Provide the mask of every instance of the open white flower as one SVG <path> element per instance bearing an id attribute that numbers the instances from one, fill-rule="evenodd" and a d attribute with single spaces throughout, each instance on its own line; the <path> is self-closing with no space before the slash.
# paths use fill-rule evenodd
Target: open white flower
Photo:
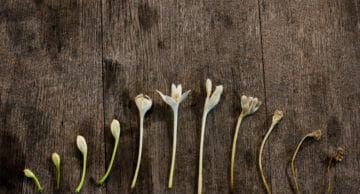
<path id="1" fill-rule="evenodd" d="M 141 159 L 142 152 L 143 138 L 143 125 L 144 117 L 147 111 L 151 108 L 152 104 L 152 101 L 150 97 L 146 95 L 140 94 L 139 95 L 135 97 L 135 102 L 137 106 L 139 112 L 140 120 L 140 129 L 139 146 L 139 150 L 137 164 L 134 177 L 133 178 L 131 186 L 131 188 L 132 190 L 135 186 L 139 171 Z"/>
<path id="2" fill-rule="evenodd" d="M 180 103 L 187 97 L 190 92 L 190 90 L 186 91 L 183 95 L 182 92 L 182 87 L 180 83 L 176 88 L 175 84 L 172 84 L 171 89 L 171 96 L 164 95 L 163 93 L 157 90 L 156 90 L 160 95 L 162 97 L 163 101 L 169 105 L 170 105 L 173 110 L 177 109 Z"/>
<path id="3" fill-rule="evenodd" d="M 241 98 L 242 113 L 246 116 L 252 114 L 257 111 L 260 106 L 263 103 L 257 99 L 259 98 L 253 97 L 248 97 L 244 95 Z"/>
<path id="4" fill-rule="evenodd" d="M 219 103 L 221 95 L 223 91 L 223 87 L 222 85 L 216 86 L 215 90 L 211 95 L 212 87 L 212 83 L 210 79 L 207 79 L 206 84 L 206 90 L 207 94 L 205 102 L 204 110 L 202 118 L 201 136 L 200 145 L 200 150 L 199 155 L 200 153 L 199 162 L 199 166 L 198 185 L 198 194 L 202 194 L 202 175 L 203 157 L 203 151 L 204 139 L 205 129 L 207 114 Z"/>
<path id="5" fill-rule="evenodd" d="M 262 103 L 262 102 L 257 99 L 259 98 L 249 97 L 248 97 L 244 95 L 241 98 L 241 103 L 242 111 L 239 116 L 238 119 L 235 131 L 234 138 L 232 146 L 231 165 L 230 174 L 231 172 L 230 181 L 230 187 L 233 192 L 234 188 L 234 173 L 233 175 L 234 169 L 234 164 L 236 148 L 236 144 L 239 130 L 239 128 L 244 117 L 245 118 L 247 116 L 256 112 Z"/>
<path id="6" fill-rule="evenodd" d="M 176 145 L 177 130 L 178 110 L 179 104 L 187 97 L 190 92 L 190 90 L 189 90 L 183 94 L 182 93 L 182 88 L 180 83 L 176 88 L 175 84 L 172 84 L 171 91 L 171 97 L 164 94 L 157 90 L 157 91 L 165 102 L 166 103 L 172 108 L 174 115 L 174 119 L 173 138 L 173 143 L 172 158 L 170 172 L 169 179 L 168 188 L 172 188 L 173 176 L 174 167 L 175 163 Z"/>

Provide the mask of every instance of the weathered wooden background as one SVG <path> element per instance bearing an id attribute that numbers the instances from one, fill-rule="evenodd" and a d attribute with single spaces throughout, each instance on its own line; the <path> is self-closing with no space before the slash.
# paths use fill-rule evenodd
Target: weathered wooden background
<path id="1" fill-rule="evenodd" d="M 285 116 L 270 136 L 264 151 L 264 171 L 273 193 L 293 193 L 293 187 L 289 162 L 297 143 L 303 135 L 316 129 L 321 129 L 324 135 L 320 141 L 307 140 L 300 150 L 296 162 L 296 170 L 301 190 L 305 193 L 325 193 L 327 186 L 326 168 L 328 156 L 338 145 L 346 149 L 345 161 L 332 166 L 332 193 L 360 193 L 360 0 L 294 0 L 290 1 L 246 0 L 217 1 L 213 0 L 144 1 L 84 0 L 75 1 L 13 0 L 0 0 L 0 193 L 38 193 L 33 181 L 24 177 L 22 170 L 27 167 L 34 171 L 47 193 L 52 193 L 55 185 L 55 169 L 50 158 L 52 152 L 58 152 L 62 159 L 61 193 L 72 193 L 80 180 L 82 157 L 76 146 L 76 136 L 80 134 L 86 138 L 89 147 L 87 176 L 82 193 L 129 193 L 138 151 L 139 125 L 137 109 L 133 100 L 138 93 L 145 93 L 153 99 L 154 105 L 145 118 L 143 158 L 136 188 L 132 193 L 195 193 L 197 188 L 197 178 L 201 117 L 205 96 L 205 78 L 213 79 L 213 85 L 224 84 L 224 92 L 220 103 L 209 115 L 206 129 L 204 161 L 204 193 L 228 193 L 231 144 L 237 117 L 241 111 L 240 98 L 243 94 L 259 97 L 264 103 L 256 114 L 245 119 L 240 129 L 237 147 L 235 170 L 235 187 L 237 193 L 264 193 L 257 162 L 260 143 L 270 124 L 272 114 L 275 109 L 283 110 Z M 170 166 L 172 138 L 172 112 L 154 90 L 158 89 L 169 95 L 171 83 L 181 83 L 185 90 L 192 89 L 191 95 L 180 105 L 177 156 L 173 190 L 167 189 L 168 173 Z M 93 184 L 103 176 L 111 158 L 114 141 L 109 129 L 110 121 L 115 118 L 120 121 L 122 130 L 118 152 L 113 169 L 105 186 L 98 187 Z"/>

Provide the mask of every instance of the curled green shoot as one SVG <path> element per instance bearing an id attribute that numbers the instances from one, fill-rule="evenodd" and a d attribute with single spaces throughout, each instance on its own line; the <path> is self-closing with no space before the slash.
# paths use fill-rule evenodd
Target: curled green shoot
<path id="1" fill-rule="evenodd" d="M 28 169 L 24 169 L 24 173 L 26 177 L 33 179 L 36 184 L 38 188 L 38 190 L 41 194 L 43 191 L 43 189 L 40 184 L 34 173 L 30 170 Z"/>

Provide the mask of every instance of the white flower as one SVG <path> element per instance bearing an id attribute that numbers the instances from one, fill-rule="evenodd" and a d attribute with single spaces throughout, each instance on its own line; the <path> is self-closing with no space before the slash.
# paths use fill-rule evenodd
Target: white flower
<path id="1" fill-rule="evenodd" d="M 231 162 L 230 175 L 230 186 L 232 193 L 234 189 L 234 165 L 235 161 L 236 143 L 237 139 L 241 122 L 242 122 L 243 118 L 257 111 L 261 104 L 261 101 L 258 100 L 258 98 L 248 97 L 244 95 L 241 97 L 241 101 L 242 111 L 238 119 L 238 120 L 235 131 L 233 143 L 232 148 Z"/>
<path id="2" fill-rule="evenodd" d="M 139 139 L 140 137 L 139 144 L 139 148 L 138 159 L 135 172 L 131 186 L 132 190 L 135 186 L 138 175 L 141 161 L 142 150 L 143 138 L 143 127 L 144 117 L 147 111 L 151 108 L 152 104 L 152 101 L 150 97 L 146 95 L 140 94 L 134 98 L 139 111 L 140 121 L 140 134 Z"/>
<path id="3" fill-rule="evenodd" d="M 120 124 L 118 120 L 114 119 L 111 124 L 111 132 L 112 134 L 115 139 L 118 139 L 120 135 Z"/>
<path id="4" fill-rule="evenodd" d="M 199 154 L 200 154 L 199 160 L 199 164 L 198 187 L 198 194 L 202 193 L 202 173 L 203 153 L 204 139 L 206 120 L 207 114 L 219 103 L 221 95 L 223 91 L 223 87 L 222 85 L 216 86 L 215 90 L 211 96 L 212 87 L 212 83 L 210 79 L 207 79 L 206 84 L 206 90 L 207 94 L 205 102 L 204 110 L 202 120 L 201 134 L 200 145 L 200 150 Z"/>
<path id="5" fill-rule="evenodd" d="M 152 105 L 152 101 L 150 97 L 146 95 L 142 94 L 139 94 L 139 95 L 135 97 L 135 102 L 139 111 L 139 112 L 141 116 L 145 115 L 146 112 L 150 109 Z"/>
<path id="6" fill-rule="evenodd" d="M 214 108 L 218 103 L 220 100 L 221 95 L 223 91 L 223 87 L 222 85 L 216 86 L 215 91 L 211 94 L 212 88 L 212 83 L 210 79 L 207 79 L 206 84 L 207 97 L 206 98 L 204 110 L 207 112 L 208 112 Z M 211 95 L 211 98 L 210 96 Z"/>
<path id="7" fill-rule="evenodd" d="M 241 101 L 242 111 L 245 117 L 246 116 L 252 114 L 257 111 L 260 106 L 263 103 L 257 99 L 259 98 L 253 97 L 248 97 L 244 95 L 241 97 Z"/>
<path id="8" fill-rule="evenodd" d="M 170 171 L 169 179 L 168 188 L 172 188 L 173 182 L 173 175 L 175 163 L 176 145 L 177 128 L 178 112 L 178 108 L 180 103 L 187 97 L 190 92 L 190 90 L 189 90 L 183 94 L 182 93 L 182 88 L 180 84 L 176 87 L 175 84 L 172 84 L 171 91 L 171 97 L 164 94 L 157 90 L 157 91 L 165 102 L 166 103 L 172 108 L 174 115 L 173 142 L 172 153 L 172 157 Z"/>
<path id="9" fill-rule="evenodd" d="M 165 103 L 166 103 L 171 106 L 174 111 L 182 101 L 187 97 L 190 92 L 190 90 L 186 91 L 183 95 L 182 92 L 182 87 L 180 83 L 176 88 L 175 84 L 172 84 L 171 89 L 171 97 L 164 94 L 157 90 L 156 90 L 160 95 Z"/>
<path id="10" fill-rule="evenodd" d="M 83 155 L 86 155 L 87 153 L 87 144 L 84 137 L 79 135 L 78 137 L 77 135 L 77 139 L 76 143 L 77 141 L 77 146 L 80 151 L 81 151 Z"/>

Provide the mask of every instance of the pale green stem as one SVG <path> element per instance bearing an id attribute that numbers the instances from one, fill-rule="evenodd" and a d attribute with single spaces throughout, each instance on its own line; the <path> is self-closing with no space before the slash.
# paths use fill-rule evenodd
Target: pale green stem
<path id="1" fill-rule="evenodd" d="M 202 175 L 203 157 L 203 147 L 204 141 L 205 127 L 207 115 L 207 111 L 204 111 L 202 119 L 201 136 L 200 147 L 199 164 L 198 187 L 198 194 L 201 194 L 202 192 Z"/>
<path id="2" fill-rule="evenodd" d="M 259 167 L 262 179 L 263 182 L 266 188 L 268 194 L 271 194 L 270 188 L 269 187 L 264 176 L 263 170 L 262 167 L 262 154 L 261 156 L 265 143 L 267 140 L 271 132 L 276 124 L 276 122 L 273 122 L 271 125 L 270 129 L 269 129 L 264 138 L 261 144 L 259 155 L 259 159 L 258 164 L 259 162 Z"/>
<path id="3" fill-rule="evenodd" d="M 77 188 L 76 187 L 75 193 L 79 193 L 83 185 L 85 177 L 86 172 L 86 168 L 87 154 L 83 154 L 83 168 L 82 175 L 80 183 Z"/>
<path id="4" fill-rule="evenodd" d="M 173 138 L 172 154 L 172 158 L 170 172 L 169 179 L 168 188 L 172 188 L 173 182 L 173 175 L 175 163 L 176 148 L 177 136 L 177 131 L 178 113 L 178 106 L 175 106 L 173 110 L 174 114 L 174 119 Z"/>
<path id="5" fill-rule="evenodd" d="M 139 171 L 141 159 L 142 152 L 143 138 L 143 125 L 144 115 L 142 114 L 140 114 L 140 129 L 139 146 L 139 150 L 137 164 L 134 177 L 133 178 L 131 186 L 131 188 L 132 190 L 135 186 Z"/>
<path id="6" fill-rule="evenodd" d="M 242 112 L 238 118 L 238 119 L 235 131 L 232 147 L 231 164 L 231 181 L 230 186 L 232 192 L 234 189 L 234 164 L 236 148 L 236 144 L 239 130 L 239 128 L 243 119 L 245 115 L 243 112 Z"/>
<path id="7" fill-rule="evenodd" d="M 112 155 L 112 157 L 108 168 L 104 176 L 98 183 L 98 185 L 102 185 L 109 175 L 112 168 L 113 163 L 115 158 L 118 146 L 119 138 L 117 138 L 116 140 L 115 138 L 115 142 L 114 149 Z"/>
<path id="8" fill-rule="evenodd" d="M 40 193 L 44 190 L 43 189 L 40 184 L 37 178 L 36 177 L 35 175 L 33 178 L 38 188 L 38 190 Z"/>
<path id="9" fill-rule="evenodd" d="M 57 170 L 57 181 L 56 190 L 59 190 L 60 184 L 60 166 L 56 166 Z"/>

